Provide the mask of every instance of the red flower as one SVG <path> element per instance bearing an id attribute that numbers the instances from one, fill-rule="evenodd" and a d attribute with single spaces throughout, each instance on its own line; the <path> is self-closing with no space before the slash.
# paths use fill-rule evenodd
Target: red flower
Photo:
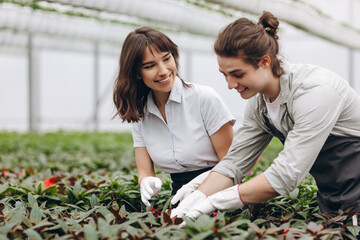
<path id="1" fill-rule="evenodd" d="M 103 171 L 99 174 L 102 176 L 104 176 L 106 173 L 106 171 Z"/>
<path id="2" fill-rule="evenodd" d="M 150 211 L 153 213 L 154 211 L 155 213 L 155 208 L 153 206 Z"/>
<path id="3" fill-rule="evenodd" d="M 44 184 L 45 188 L 47 188 L 51 186 L 54 186 L 56 184 L 53 177 L 49 178 L 51 179 L 45 179 Z"/>
<path id="4" fill-rule="evenodd" d="M 155 213 L 160 214 L 161 214 L 161 211 L 158 211 Z"/>
<path id="5" fill-rule="evenodd" d="M 20 174 L 24 176 L 26 175 L 24 170 L 21 170 Z"/>
<path id="6" fill-rule="evenodd" d="M 283 235 L 285 235 L 290 231 L 288 230 L 284 232 Z"/>
<path id="7" fill-rule="evenodd" d="M 218 232 L 218 228 L 215 228 L 213 231 L 213 233 L 217 233 Z"/>
<path id="8" fill-rule="evenodd" d="M 3 170 L 3 175 L 8 175 L 9 173 L 9 171 L 7 170 Z"/>
<path id="9" fill-rule="evenodd" d="M 251 172 L 249 172 L 248 176 L 252 176 L 254 174 Z"/>
<path id="10" fill-rule="evenodd" d="M 212 216 L 215 217 L 216 217 L 218 213 L 217 212 L 213 212 Z"/>

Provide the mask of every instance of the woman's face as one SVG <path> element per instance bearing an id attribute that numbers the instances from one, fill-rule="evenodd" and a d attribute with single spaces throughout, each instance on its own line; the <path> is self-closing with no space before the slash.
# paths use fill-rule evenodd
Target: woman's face
<path id="1" fill-rule="evenodd" d="M 168 93 L 172 90 L 177 72 L 175 60 L 170 52 L 159 52 L 152 47 L 151 52 L 149 47 L 147 47 L 144 52 L 142 62 L 140 69 L 140 72 L 142 79 L 147 87 L 149 87 L 153 91 L 155 95 L 158 94 Z"/>
<path id="2" fill-rule="evenodd" d="M 244 62 L 242 58 L 238 56 L 234 57 L 224 57 L 218 55 L 217 59 L 219 67 L 219 71 L 223 74 L 228 84 L 228 88 L 237 90 L 243 99 L 248 99 L 254 96 L 258 93 L 262 93 L 266 95 L 267 90 L 271 88 L 270 84 L 273 77 L 271 70 L 270 63 L 263 59 L 261 60 L 259 68 L 256 69 L 253 65 Z"/>

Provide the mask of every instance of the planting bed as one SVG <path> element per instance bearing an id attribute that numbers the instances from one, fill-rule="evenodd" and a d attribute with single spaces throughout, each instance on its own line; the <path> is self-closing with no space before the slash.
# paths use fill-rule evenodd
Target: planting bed
<path id="1" fill-rule="evenodd" d="M 169 219 L 170 177 L 162 172 L 156 172 L 163 181 L 163 191 L 152 201 L 153 207 L 147 210 L 141 202 L 130 133 L 84 133 L 59 131 L 61 132 L 29 134 L 9 132 L 0 132 L 0 161 L 2 168 L 0 174 L 0 239 L 173 239 L 350 239 L 355 239 L 360 228 L 352 225 L 353 211 L 339 212 L 332 216 L 319 214 L 316 199 L 317 189 L 312 177 L 308 176 L 300 186 L 288 196 L 281 196 L 267 202 L 250 206 L 243 210 L 215 212 L 210 216 L 202 216 L 194 221 L 186 219 L 187 225 L 183 228 L 178 228 L 183 219 Z M 245 180 L 249 179 L 265 170 L 283 147 L 275 138 L 259 159 L 255 167 Z"/>

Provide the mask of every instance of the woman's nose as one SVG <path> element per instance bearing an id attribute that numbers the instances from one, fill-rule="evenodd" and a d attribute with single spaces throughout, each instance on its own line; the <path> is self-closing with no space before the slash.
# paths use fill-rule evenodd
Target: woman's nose
<path id="1" fill-rule="evenodd" d="M 228 88 L 231 90 L 231 89 L 236 88 L 238 84 L 236 83 L 238 82 L 234 81 L 234 79 L 230 77 L 227 77 Z"/>
<path id="2" fill-rule="evenodd" d="M 159 64 L 159 68 L 158 72 L 160 76 L 165 75 L 169 72 L 168 71 L 166 64 Z"/>

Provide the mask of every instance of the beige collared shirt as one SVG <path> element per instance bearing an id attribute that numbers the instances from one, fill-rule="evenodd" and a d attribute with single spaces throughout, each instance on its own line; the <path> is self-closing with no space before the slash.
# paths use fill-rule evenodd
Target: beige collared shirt
<path id="1" fill-rule="evenodd" d="M 280 119 L 281 127 L 284 131 L 285 142 L 283 150 L 264 173 L 272 188 L 281 195 L 288 194 L 298 186 L 310 170 L 325 142 L 330 134 L 337 136 L 351 136 L 360 137 L 360 97 L 348 84 L 345 80 L 329 70 L 313 65 L 293 64 L 283 64 L 285 73 L 280 77 L 281 92 Z M 265 117 L 268 118 L 266 106 L 262 94 L 258 95 L 250 99 L 245 111 L 243 125 L 237 132 L 228 153 L 220 163 L 215 166 L 212 170 L 234 179 L 235 183 L 239 183 L 248 174 L 258 158 L 276 133 L 265 125 Z"/>

